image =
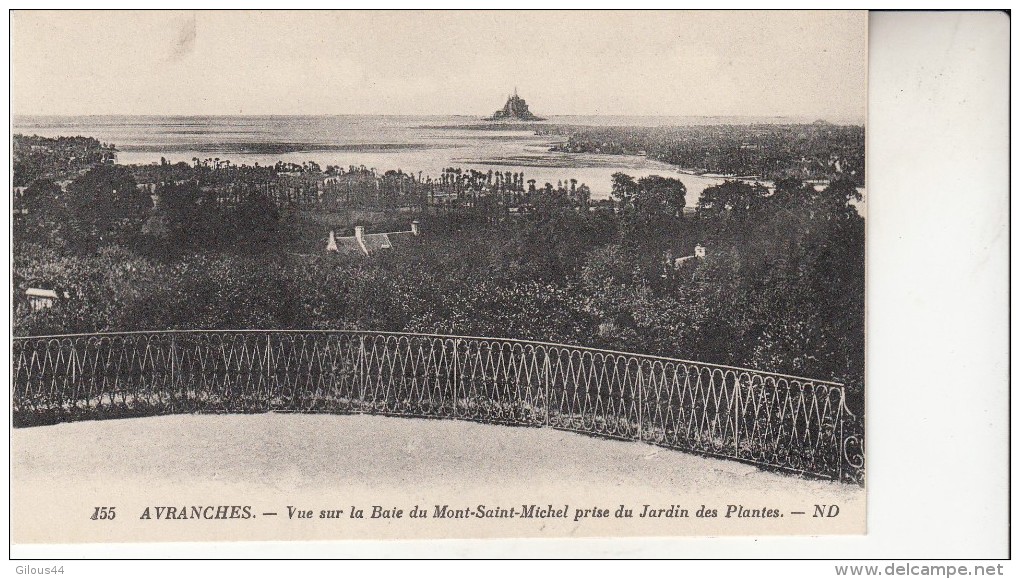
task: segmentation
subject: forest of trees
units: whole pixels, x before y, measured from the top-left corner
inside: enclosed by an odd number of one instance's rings
[[[537,125],[533,128],[540,134],[567,136],[567,142],[552,147],[557,152],[642,155],[695,172],[740,176],[752,176],[765,180],[792,178],[807,180],[847,179],[860,188],[865,184],[864,126],[848,126],[817,122],[809,125],[734,125],[667,127],[613,127]]]
[[[18,187],[26,186],[37,179],[44,178],[59,180],[69,176],[75,176],[80,171],[98,164],[115,162],[117,149],[112,145],[102,143],[96,139],[83,136],[50,138],[35,136],[19,135],[13,137],[13,186]]]
[[[272,199],[252,193],[234,207],[212,211],[213,202],[193,183],[161,185],[161,220],[153,220],[152,201],[125,166],[97,163],[62,189],[46,178],[32,180],[23,200],[31,210],[15,223],[13,265],[15,280],[14,332],[19,335],[180,328],[350,328],[536,339],[685,358],[844,381],[859,395],[863,384],[864,340],[864,222],[850,203],[858,196],[853,179],[836,180],[820,191],[795,179],[778,180],[773,189],[731,180],[705,191],[694,213],[686,212],[686,191],[681,181],[669,177],[613,175],[613,203],[581,208],[567,197],[536,190],[534,210],[497,219],[479,209],[425,215],[421,234],[406,249],[371,256],[294,255],[283,241],[294,234]],[[36,311],[17,299],[25,286],[48,286],[70,296],[55,307]],[[696,244],[707,248],[707,257],[675,266],[666,258],[691,255]]]

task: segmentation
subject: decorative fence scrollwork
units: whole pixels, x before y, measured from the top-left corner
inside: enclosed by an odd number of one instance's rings
[[[86,419],[197,412],[246,413],[273,411],[374,414],[461,419],[512,425],[545,426],[605,437],[642,441],[673,449],[753,463],[763,467],[852,482],[864,482],[863,421],[848,408],[843,384],[696,362],[547,343],[505,339],[358,331],[166,331],[17,338],[13,339],[13,419],[16,427]]]

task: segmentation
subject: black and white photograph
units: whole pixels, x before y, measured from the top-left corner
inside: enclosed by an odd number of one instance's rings
[[[866,533],[868,417],[866,409],[867,13],[862,11],[24,11],[11,14],[11,540],[15,543],[61,543],[458,538],[841,535]]]

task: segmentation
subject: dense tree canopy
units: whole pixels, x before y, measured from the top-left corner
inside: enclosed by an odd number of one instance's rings
[[[520,174],[449,169],[435,182],[399,170],[377,174],[352,167],[343,186],[373,193],[351,198],[352,205],[404,202],[437,182],[461,203],[401,206],[387,212],[395,227],[406,228],[411,208],[424,233],[395,250],[365,256],[324,254],[324,239],[332,221],[330,206],[303,213],[266,194],[266,178],[280,179],[281,169],[294,169],[286,182],[293,192],[324,176],[310,164],[270,168],[234,166],[214,158],[191,166],[163,164],[134,169],[100,163],[78,176],[63,190],[51,180],[37,179],[23,192],[20,204],[29,210],[15,225],[17,292],[32,284],[57,288],[69,296],[57,307],[35,312],[22,304],[15,312],[15,332],[25,334],[181,328],[342,328],[449,333],[547,340],[669,356],[847,381],[858,393],[863,382],[864,334],[864,222],[852,205],[859,197],[852,180],[836,179],[825,187],[782,178],[773,187],[732,180],[704,190],[695,212],[688,212],[685,184],[673,177],[612,175],[614,200],[592,203],[584,186],[570,180],[537,188]],[[499,200],[518,197],[520,211],[511,214]],[[696,244],[707,248],[704,258],[692,258]],[[328,168],[332,180],[343,170]]]
[[[67,219],[72,242],[86,249],[109,243],[126,243],[132,241],[140,232],[143,221],[153,204],[148,195],[138,189],[135,181],[129,170],[122,166],[114,165],[97,165],[68,185],[65,198]]]

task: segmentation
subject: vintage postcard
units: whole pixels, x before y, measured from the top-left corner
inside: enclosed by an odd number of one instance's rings
[[[11,540],[17,544],[194,541],[862,534],[866,532],[865,289],[867,14],[863,12],[197,11],[14,11],[11,20],[12,161]]]

